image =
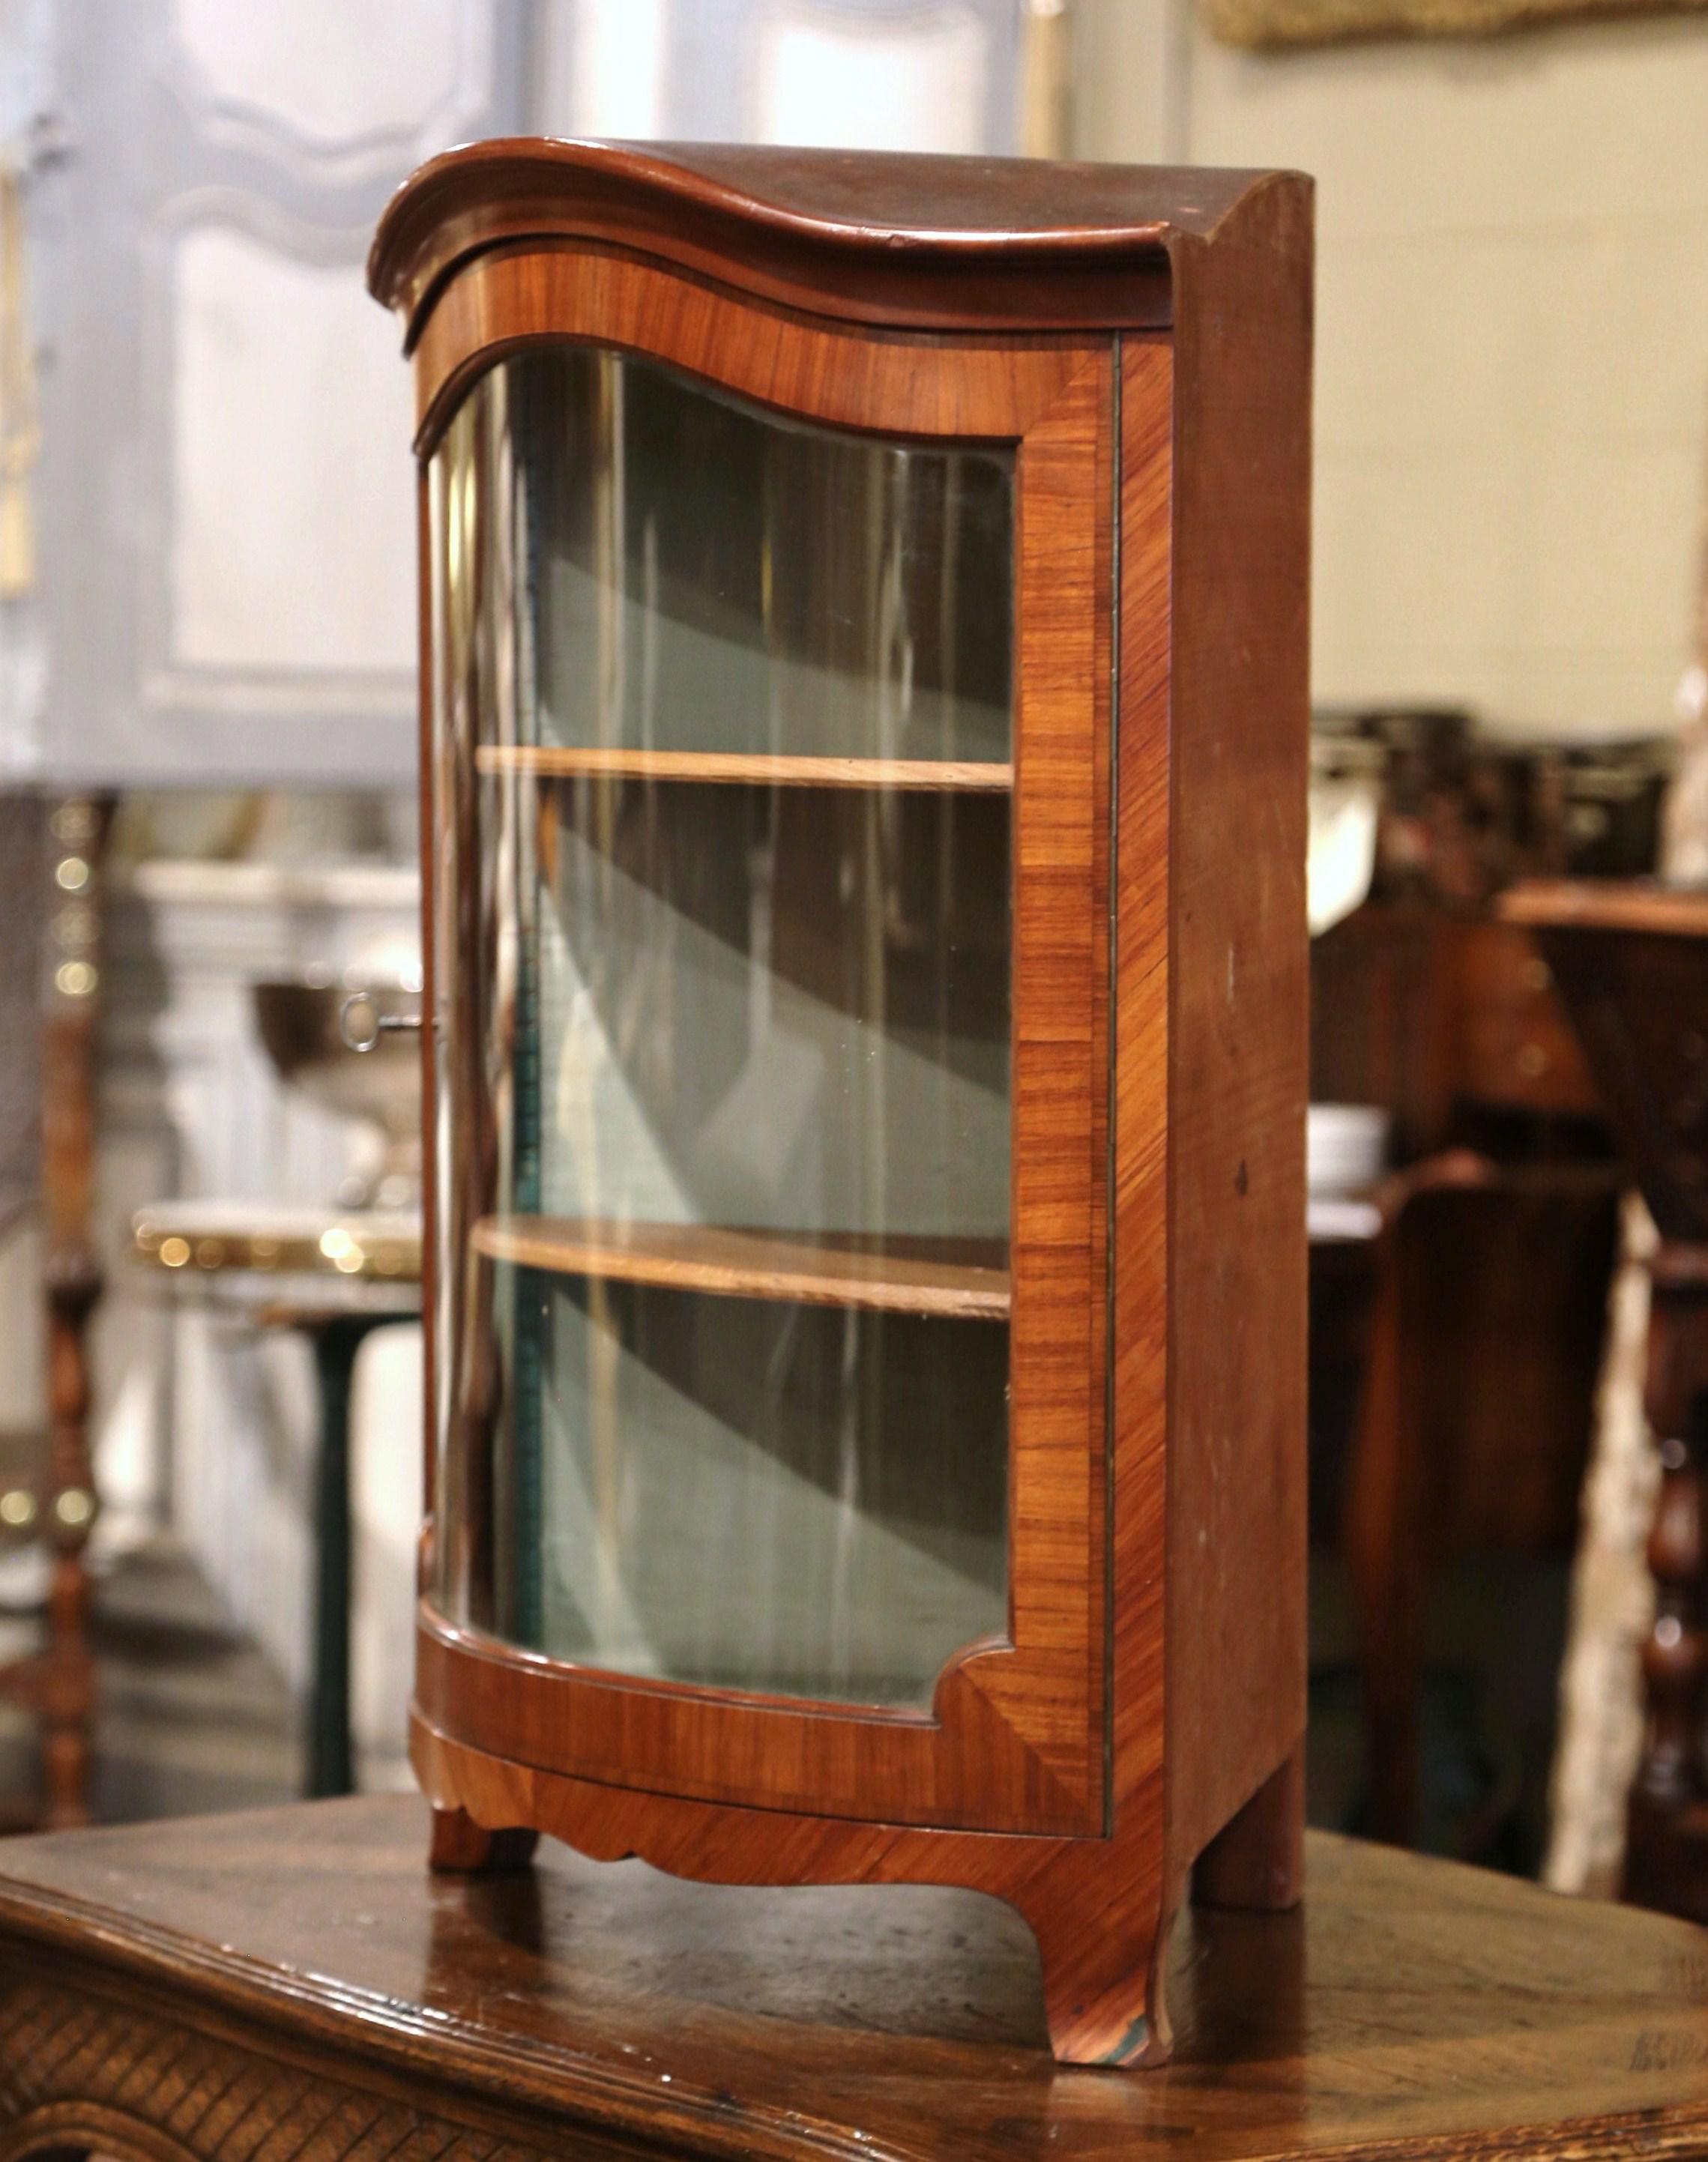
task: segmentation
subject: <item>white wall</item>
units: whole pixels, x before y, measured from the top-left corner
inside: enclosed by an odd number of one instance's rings
[[[1187,0],[1079,0],[1079,153],[1097,157],[1303,167],[1319,180],[1319,304],[1314,578],[1314,695],[1323,703],[1418,698],[1470,702],[1492,724],[1534,731],[1641,732],[1669,725],[1676,679],[1690,655],[1708,383],[1708,17],[1585,24],[1502,40],[1398,43],[1259,56],[1216,46],[1194,22]]]

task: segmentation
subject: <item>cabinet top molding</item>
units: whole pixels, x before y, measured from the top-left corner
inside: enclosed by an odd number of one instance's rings
[[[395,195],[381,220],[368,262],[373,295],[403,316],[411,348],[442,285],[469,256],[503,245],[593,243],[636,252],[767,300],[826,316],[905,329],[1067,330],[1168,327],[1173,282],[1184,252],[1236,243],[1241,227],[1266,198],[1308,231],[1312,183],[1303,174],[716,144],[628,144],[539,138],[488,140],[449,152],[426,164]]]

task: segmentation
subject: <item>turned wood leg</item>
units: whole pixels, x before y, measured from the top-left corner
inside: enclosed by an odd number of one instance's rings
[[[82,903],[76,924],[57,923],[41,1037],[43,1204],[49,1428],[42,1493],[43,1526],[54,1555],[46,1642],[37,1665],[45,1824],[57,1829],[88,1821],[96,1671],[88,1632],[89,1583],[84,1553],[97,1513],[88,1426],[91,1391],[89,1330],[103,1284],[92,1229],[96,1146],[99,880],[112,799],[73,797],[60,804],[51,817],[55,894],[80,891]]]
[[[76,1828],[91,1821],[91,1730],[95,1689],[93,1656],[86,1634],[89,1581],[80,1553],[56,1556],[49,1600],[49,1641],[37,1668],[43,1787],[42,1822],[50,1830]]]
[[[1200,1856],[1193,1875],[1194,1903],[1207,1906],[1283,1911],[1297,1904],[1303,1893],[1304,1803],[1304,1741],[1303,1736],[1289,1755]]]
[[[43,1820],[49,1830],[78,1826],[89,1821],[95,1668],[88,1632],[90,1585],[84,1554],[95,1515],[95,1496],[87,1428],[91,1390],[88,1324],[102,1289],[102,1276],[90,1250],[69,1240],[49,1251],[45,1269],[48,1313],[50,1425],[44,1515],[53,1554],[46,1641],[36,1666],[43,1784]]]
[[[1675,1820],[1702,1799],[1705,1790],[1701,1746],[1708,1639],[1704,1627],[1708,1454],[1708,1251],[1664,1246],[1651,1265],[1652,1297],[1645,1408],[1660,1459],[1662,1477],[1646,1555],[1655,1586],[1655,1617],[1641,1655],[1645,1697],[1645,1742],[1628,1807],[1625,1893],[1635,1902],[1684,1911],[1700,1911],[1703,1895],[1693,1880],[1701,1872],[1700,1849],[1674,1839]]]
[[[433,1807],[429,1861],[431,1870],[446,1872],[494,1873],[522,1870],[530,1866],[537,1842],[537,1832],[516,1827],[492,1831],[476,1824],[464,1810]]]

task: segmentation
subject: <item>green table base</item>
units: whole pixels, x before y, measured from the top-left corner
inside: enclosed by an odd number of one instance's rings
[[[349,1419],[352,1381],[357,1353],[368,1335],[382,1327],[416,1318],[405,1312],[329,1315],[298,1323],[312,1342],[318,1388],[320,1431],[315,1494],[316,1543],[313,1622],[313,1661],[308,1710],[305,1792],[309,1799],[346,1794],[354,1790],[350,1716],[351,1525]]]

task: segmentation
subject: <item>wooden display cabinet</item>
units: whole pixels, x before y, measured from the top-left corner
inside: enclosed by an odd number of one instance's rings
[[[1055,2050],[1073,2061],[1156,2062],[1169,2050],[1161,1955],[1194,1863],[1200,1897],[1280,1906],[1297,1897],[1304,1692],[1304,840],[1311,198],[1301,177],[770,150],[534,142],[478,144],[425,167],[387,211],[369,269],[414,354],[420,483],[427,1032],[428,1490],[412,1742],[444,1866],[514,1860],[535,1831],[706,1879],[958,1883],[1010,1900],[1037,1933]]]

